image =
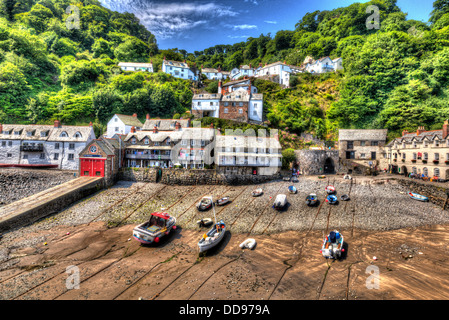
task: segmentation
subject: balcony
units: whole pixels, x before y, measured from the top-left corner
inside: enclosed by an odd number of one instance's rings
[[[168,155],[164,155],[146,154],[127,154],[124,156],[128,159],[150,160],[170,160],[172,156]]]
[[[44,147],[43,144],[38,144],[36,145],[21,145],[20,147],[20,151],[27,152],[42,152],[44,151]]]

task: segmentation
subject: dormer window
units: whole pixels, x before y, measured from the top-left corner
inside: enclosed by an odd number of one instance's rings
[[[67,132],[63,131],[60,135],[60,137],[68,137],[68,136]]]
[[[136,144],[137,140],[136,138],[132,138],[131,142],[132,144]]]
[[[18,131],[14,131],[15,136],[16,135],[20,135],[22,132],[22,130],[16,130]]]
[[[435,140],[434,142],[434,146],[437,147],[439,147],[439,140]]]
[[[149,138],[145,138],[144,143],[144,144],[148,145],[150,141]]]
[[[76,132],[74,135],[74,138],[81,138],[82,136],[80,132]]]

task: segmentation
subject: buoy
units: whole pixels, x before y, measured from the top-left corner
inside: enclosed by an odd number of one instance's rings
[[[71,232],[67,232],[66,235],[69,235],[70,233]]]
[[[374,255],[373,260],[377,260],[377,257],[375,256]]]
[[[154,242],[158,243],[159,241],[159,237],[156,237],[154,240]]]
[[[45,242],[44,245],[47,245],[47,242]]]
[[[172,227],[173,230],[176,230],[177,228],[176,224],[175,226]]]

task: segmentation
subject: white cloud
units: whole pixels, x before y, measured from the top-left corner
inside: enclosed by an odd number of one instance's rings
[[[258,4],[257,0],[244,0],[244,2],[249,2],[255,5],[259,5]]]
[[[132,12],[140,20],[143,25],[159,39],[165,39],[170,38],[185,31],[201,26],[205,27],[210,24],[213,24],[217,18],[234,17],[240,14],[230,7],[212,2],[208,3],[188,2],[170,2],[172,3],[141,0],[99,0],[103,5],[112,10],[122,12]]]
[[[242,30],[253,29],[257,29],[257,26],[256,25],[252,25],[245,24],[241,25],[235,25],[231,27],[235,30]]]
[[[263,22],[270,24],[277,24],[277,21],[274,21],[266,20]]]
[[[228,38],[234,39],[241,38],[247,38],[250,36],[244,35],[238,36],[234,36],[228,35]]]

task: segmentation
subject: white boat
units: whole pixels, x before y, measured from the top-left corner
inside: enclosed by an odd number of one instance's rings
[[[218,206],[222,206],[230,202],[230,198],[228,197],[224,197],[216,201],[216,203]]]
[[[288,189],[289,192],[293,194],[296,194],[297,192],[297,188],[294,186],[289,186]]]
[[[176,218],[165,213],[161,212],[153,212],[150,217],[149,221],[146,222],[139,225],[133,229],[133,237],[138,241],[144,244],[158,243],[163,236],[168,235],[170,231],[176,229]]]
[[[213,205],[213,201],[212,203],[211,197],[203,197],[199,202],[197,205],[197,209],[200,211],[204,211],[210,209]]]
[[[226,230],[226,226],[225,222],[221,219],[217,224],[215,212],[215,208],[216,207],[212,206],[214,214],[214,217],[215,223],[209,231],[205,234],[203,236],[198,243],[199,251],[200,253],[208,250],[214,247],[219,244],[224,237]],[[213,202],[213,201],[212,197],[209,197],[211,202]]]
[[[251,250],[255,247],[256,243],[255,239],[251,238],[249,238],[247,239],[240,244],[239,247],[243,249],[246,248],[250,249]]]
[[[278,210],[280,210],[284,208],[286,206],[287,202],[287,196],[284,194],[281,194],[277,195],[274,202],[273,207],[274,208]]]
[[[344,252],[344,247],[343,249],[344,242],[343,235],[338,232],[340,231],[335,230],[330,232],[328,236],[325,237],[323,243],[322,248],[320,251],[325,258],[335,259],[339,259],[341,256],[342,252]]]
[[[263,193],[263,192],[262,188],[257,188],[259,189],[255,189],[252,193],[252,196],[256,197],[262,195]]]
[[[327,185],[329,186],[326,186],[325,190],[328,194],[332,194],[335,193],[336,190],[334,186],[330,185]]]
[[[212,224],[213,222],[213,220],[209,218],[205,218],[201,219],[196,222],[199,226],[200,227],[206,227]]]

